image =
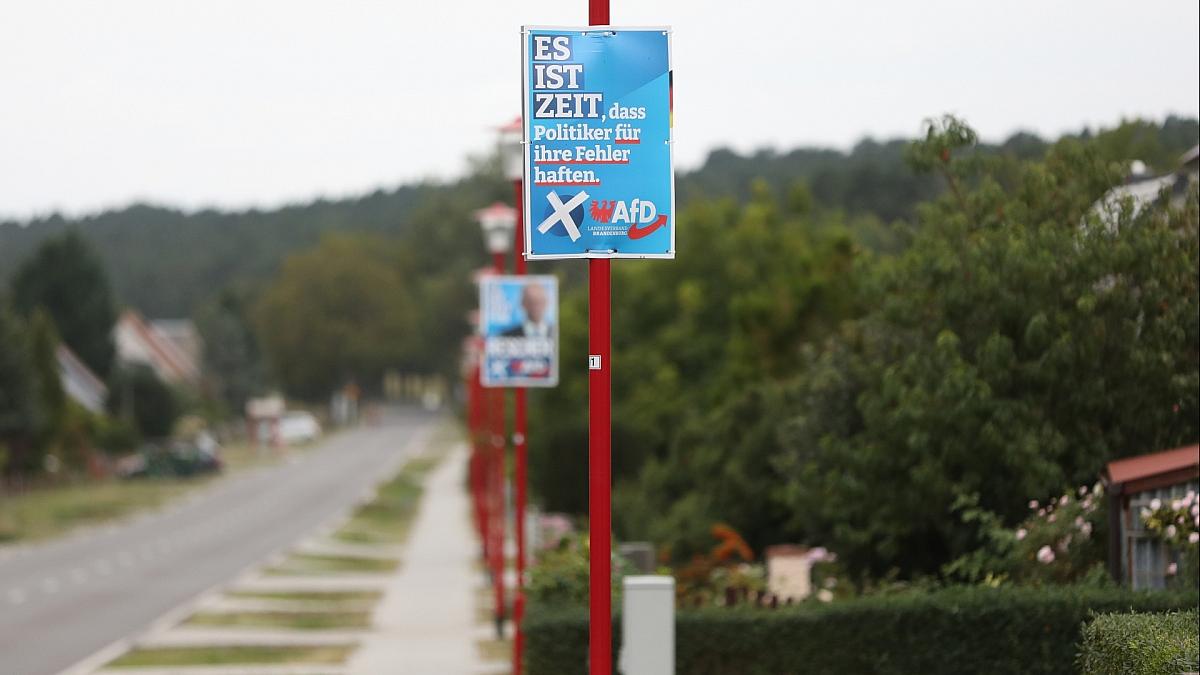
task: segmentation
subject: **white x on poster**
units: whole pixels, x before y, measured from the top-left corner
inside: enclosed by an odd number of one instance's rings
[[[544,234],[559,221],[563,223],[571,240],[576,241],[582,236],[571,215],[571,211],[585,201],[589,196],[585,191],[581,191],[564,204],[554,190],[546,196],[553,209],[553,213],[548,216],[538,227],[538,232]]]

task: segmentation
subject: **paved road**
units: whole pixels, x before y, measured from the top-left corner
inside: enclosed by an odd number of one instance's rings
[[[6,675],[54,675],[116,640],[142,630],[156,618],[302,536],[349,506],[375,483],[403,463],[410,442],[428,430],[436,417],[409,409],[388,415],[381,426],[343,432],[289,462],[232,476],[162,512],[36,546],[0,550],[0,671]]]

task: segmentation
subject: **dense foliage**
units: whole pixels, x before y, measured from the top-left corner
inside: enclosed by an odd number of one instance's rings
[[[963,521],[977,525],[984,539],[979,548],[961,556],[943,568],[945,576],[965,581],[996,584],[1011,580],[1029,585],[1076,582],[1086,578],[1103,579],[1107,577],[1105,544],[1108,524],[1108,503],[1100,483],[1084,486],[1043,502],[1030,500],[1028,516],[1014,528],[1007,528],[996,514],[979,507],[975,496],[961,498],[955,506]]]
[[[1083,630],[1083,641],[1079,659],[1079,671],[1091,675],[1176,675],[1180,673],[1195,672],[1200,666],[1200,626],[1197,612],[1194,608],[1190,611],[1162,614],[1103,614],[1088,623]]]
[[[278,377],[288,391],[315,399],[352,380],[378,380],[386,367],[402,364],[408,352],[415,321],[412,293],[406,282],[405,255],[392,241],[364,236],[328,235],[317,248],[288,257],[277,281],[265,290],[255,311],[259,333]]]
[[[1074,673],[1082,625],[1095,612],[1155,612],[1194,608],[1199,600],[1194,594],[1148,594],[1125,590],[1059,587],[1049,589],[977,588],[955,588],[929,593],[888,596],[775,610],[717,609],[676,613],[676,671],[693,675],[781,675],[805,673],[849,673],[885,675],[982,673],[1024,675]],[[566,675],[587,673],[587,610],[557,609],[532,613],[525,624],[527,675]],[[620,618],[615,621],[614,642],[620,642]]]
[[[113,416],[127,421],[143,437],[149,439],[161,439],[170,435],[175,421],[181,412],[179,398],[169,386],[160,380],[150,367],[142,364],[136,364],[121,368],[109,382],[110,394],[107,401],[108,410]]]
[[[696,202],[681,214],[680,258],[670,263],[619,266],[614,275],[614,472],[618,481],[615,520],[619,537],[655,541],[681,560],[703,548],[712,523],[728,522],[756,548],[787,541],[829,546],[854,579],[934,574],[987,539],[981,520],[959,518],[954,505],[969,501],[1009,528],[1026,516],[1026,502],[1095,481],[1106,460],[1193,442],[1200,434],[1197,208],[1195,190],[1175,207],[1099,211],[1093,205],[1123,177],[1126,164],[1111,156],[1111,139],[1059,141],[1035,161],[978,147],[974,132],[953,117],[931,124],[927,136],[907,150],[911,166],[936,176],[946,187],[941,197],[918,207],[912,227],[883,227],[874,218],[846,218],[806,199],[780,201],[761,183],[748,203]],[[583,511],[585,436],[583,374],[564,369],[561,388],[539,400],[533,443],[535,484],[548,508]],[[563,362],[583,358],[585,299],[567,294],[564,311]]]
[[[0,471],[21,470],[30,465],[37,466],[41,458],[33,456],[32,448],[36,431],[43,417],[41,408],[33,394],[36,390],[34,369],[32,363],[32,346],[26,325],[11,308],[5,297],[0,294],[0,342],[4,347],[0,352]]]
[[[12,283],[14,306],[28,317],[40,309],[48,313],[62,340],[94,372],[101,378],[107,377],[113,367],[115,352],[111,332],[116,320],[116,310],[106,271],[88,241],[76,230],[69,230],[62,235],[45,240],[32,255],[19,266]]]
[[[922,209],[918,236],[902,255],[877,267],[868,282],[870,311],[820,350],[794,385],[802,402],[790,419],[781,420],[778,466],[788,484],[781,500],[796,512],[795,530],[831,546],[852,570],[879,575],[894,566],[904,573],[934,572],[942,562],[976,547],[978,531],[946,515],[954,501],[967,495],[1011,524],[1024,516],[1026,502],[1072,485],[1091,484],[1110,459],[1181,445],[1200,437],[1200,384],[1197,204],[1194,186],[1183,208],[1099,214],[1091,206],[1120,178],[1119,169],[1087,145],[1068,140],[1053,147],[1043,162],[1015,164],[958,154],[960,128],[953,122],[913,149],[947,176],[952,193]]]

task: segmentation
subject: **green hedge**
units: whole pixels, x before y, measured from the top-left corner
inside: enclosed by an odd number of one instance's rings
[[[1081,671],[1090,675],[1138,674],[1143,675],[1173,675],[1200,670],[1200,620],[1196,611],[1164,614],[1107,614],[1098,616],[1084,628],[1082,649],[1079,662]]]
[[[1095,612],[1158,612],[1194,608],[1200,600],[1196,593],[1142,593],[1119,589],[1065,588],[1027,589],[950,588],[930,593],[875,597],[825,605],[813,604],[777,610],[735,609],[687,610],[676,615],[676,672],[691,675],[747,675],[832,674],[927,675],[975,673],[1029,675],[1074,673],[1083,623]],[[533,610],[525,621],[527,675],[587,675],[587,609]],[[614,621],[614,643],[620,639],[619,619]]]

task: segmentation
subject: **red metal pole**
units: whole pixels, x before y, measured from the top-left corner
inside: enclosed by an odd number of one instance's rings
[[[504,389],[495,388],[489,391],[492,405],[491,420],[491,446],[492,444],[494,490],[493,495],[493,581],[495,597],[495,618],[497,638],[503,638],[503,624],[506,612],[504,571],[505,565],[505,548],[504,543],[506,527],[505,517],[506,515],[504,485],[505,472],[504,461],[505,438]],[[492,256],[495,274],[503,274],[505,269],[505,253],[497,253]]]
[[[608,675],[612,674],[611,553],[611,269],[609,259],[589,259],[589,356],[599,356],[599,367],[589,369],[589,529],[590,535],[589,586],[589,646],[591,675]],[[589,25],[610,25],[609,0],[589,0]]]
[[[591,675],[608,675],[612,674],[611,548],[611,268],[609,259],[589,259],[589,356],[599,356],[599,367],[589,369],[589,529],[590,535],[589,586],[589,646]],[[610,25],[609,0],[589,0],[589,25]]]
[[[491,454],[488,440],[489,428],[488,419],[489,413],[486,397],[486,390],[482,387],[478,360],[472,369],[472,386],[474,393],[474,404],[476,417],[474,439],[477,457],[478,477],[479,522],[483,551],[483,561],[490,566],[492,559],[491,522],[492,506],[490,502],[491,488]]]
[[[611,269],[609,259],[589,259],[589,360],[599,357],[599,364],[589,364],[589,491],[590,547],[589,575],[590,625],[589,630],[591,675],[611,674],[611,389]]]
[[[514,603],[514,627],[513,675],[521,675],[523,658],[523,621],[525,605],[524,583],[526,560],[526,542],[525,517],[527,498],[527,440],[526,417],[526,388],[515,388],[514,431],[513,439],[515,456],[515,519],[517,554],[516,570],[517,582]],[[524,243],[523,220],[523,187],[521,178],[514,181],[516,216],[514,272],[518,275],[526,275],[526,262],[523,255]]]

